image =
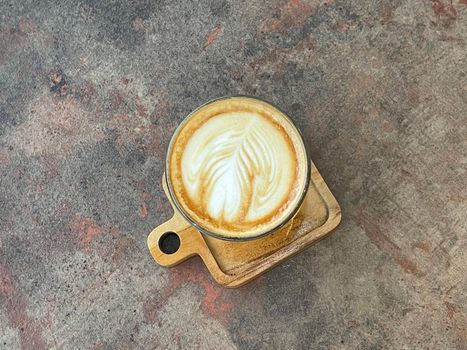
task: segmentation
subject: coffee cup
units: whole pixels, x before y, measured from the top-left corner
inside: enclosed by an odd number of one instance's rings
[[[165,168],[165,187],[174,207],[187,223],[203,234],[224,240],[241,241],[256,239],[279,230],[289,224],[299,209],[307,191],[310,178],[310,163],[306,146],[299,131],[288,116],[277,107],[261,99],[245,96],[234,96],[216,99],[201,106],[188,115],[177,128],[169,144]]]

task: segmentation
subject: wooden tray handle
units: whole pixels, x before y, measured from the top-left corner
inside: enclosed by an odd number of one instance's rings
[[[205,256],[208,249],[204,240],[199,232],[191,226],[176,212],[173,217],[153,230],[148,237],[147,244],[152,255],[158,264],[168,267],[173,266],[195,255]],[[172,242],[165,242],[168,238]],[[177,236],[179,240],[179,244],[177,244]],[[165,243],[171,243],[169,246]]]

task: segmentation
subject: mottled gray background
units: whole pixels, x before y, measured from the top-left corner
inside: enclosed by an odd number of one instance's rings
[[[0,349],[131,349],[135,348],[270,349],[466,349],[467,339],[467,178],[466,174],[467,142],[467,0],[404,1],[400,0],[334,1],[302,0],[206,1],[0,1]],[[172,214],[160,184],[167,144],[174,129],[189,111],[210,99],[229,94],[251,94],[273,101],[290,114],[305,134],[313,159],[342,206],[343,220],[339,228],[326,239],[243,288],[229,291],[215,284],[198,258],[168,270],[155,265],[145,245],[148,232]]]

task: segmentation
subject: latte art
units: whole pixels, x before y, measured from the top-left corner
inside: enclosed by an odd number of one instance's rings
[[[195,132],[187,144],[182,159],[182,173],[183,183],[191,200],[200,204],[202,210],[217,221],[230,224],[240,221],[256,221],[268,216],[285,201],[293,184],[295,165],[294,155],[291,146],[269,122],[257,114],[244,112],[233,112],[219,115],[211,119]]]
[[[227,237],[250,237],[266,232],[278,226],[295,210],[301,199],[307,184],[308,165],[303,141],[293,125],[281,112],[265,102],[245,97],[238,97],[215,101],[194,112],[178,129],[169,148],[168,161],[168,180],[172,190],[172,194],[178,206],[190,219],[209,232]]]

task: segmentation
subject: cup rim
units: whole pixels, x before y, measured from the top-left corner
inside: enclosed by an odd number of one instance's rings
[[[175,130],[170,140],[166,155],[165,166],[165,180],[170,197],[175,207],[185,220],[200,232],[214,238],[229,241],[234,241],[238,242],[254,240],[275,232],[286,226],[299,210],[305,198],[309,185],[311,177],[311,163],[308,146],[305,141],[302,133],[291,118],[280,108],[277,105],[259,97],[248,95],[231,95],[215,98],[208,101],[199,106],[187,115]],[[298,135],[302,142],[307,162],[306,169],[306,174],[305,185],[301,193],[296,206],[283,221],[267,231],[255,235],[244,237],[237,237],[227,236],[207,230],[194,220],[190,216],[183,208],[179,202],[175,194],[170,179],[170,171],[169,160],[176,137],[184,125],[187,124],[191,117],[202,108],[212,103],[222,100],[230,99],[231,98],[247,98],[264,102],[276,108],[292,125],[296,130]]]

